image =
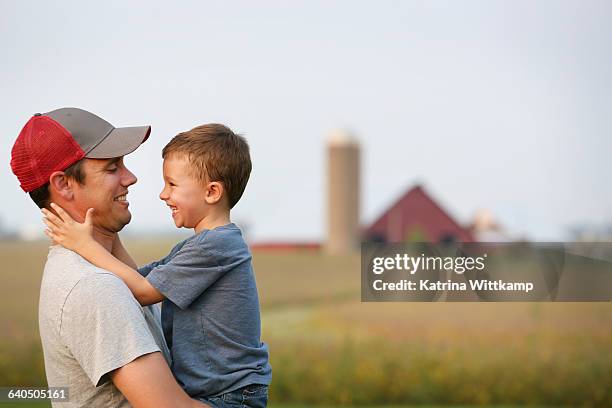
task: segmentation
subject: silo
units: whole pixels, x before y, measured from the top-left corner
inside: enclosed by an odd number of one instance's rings
[[[329,254],[346,254],[358,249],[360,241],[359,215],[360,207],[360,190],[359,186],[360,178],[360,147],[355,137],[345,130],[339,130],[331,133],[328,139],[327,148],[327,157],[328,167],[327,171],[328,183],[327,189],[328,197],[328,233],[326,249]]]

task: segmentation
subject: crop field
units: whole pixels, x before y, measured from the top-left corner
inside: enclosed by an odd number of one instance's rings
[[[254,262],[262,309],[263,340],[270,345],[273,380],[270,392],[271,406],[428,406],[434,405],[455,406],[612,406],[612,303],[360,303],[360,256],[332,257],[313,252],[254,252]],[[45,386],[44,368],[37,328],[38,289],[47,249],[47,243],[2,242],[0,246],[2,261],[2,285],[0,289],[0,386]],[[168,240],[141,240],[126,240],[126,245],[139,264],[156,259],[166,254],[174,243]]]

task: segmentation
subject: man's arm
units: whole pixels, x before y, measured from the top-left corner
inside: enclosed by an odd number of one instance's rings
[[[190,398],[178,384],[173,377],[168,366],[160,352],[153,352],[139,357],[124,366],[113,371],[109,374],[112,381],[134,408],[186,408],[207,407],[207,405]]]

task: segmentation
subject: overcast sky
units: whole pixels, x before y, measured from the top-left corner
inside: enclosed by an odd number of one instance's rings
[[[134,233],[174,228],[169,210],[157,197],[162,186],[160,150],[174,134],[206,122],[221,122],[247,137],[252,148],[253,174],[245,195],[235,209],[233,219],[248,225],[251,240],[322,239],[325,234],[325,138],[335,128],[350,128],[362,143],[362,221],[367,224],[417,181],[461,222],[468,222],[478,208],[487,208],[511,231],[527,233],[535,239],[563,239],[572,224],[612,224],[612,133],[612,1],[510,1],[280,2],[162,2],[0,1],[0,153],[5,165],[0,177],[4,197],[0,217],[3,226],[23,230],[42,229],[38,209],[21,190],[9,167],[10,149],[21,128],[32,114],[70,105],[90,110],[118,126],[150,124],[154,128],[151,138],[125,161],[140,179],[129,194],[134,221],[125,229]]]

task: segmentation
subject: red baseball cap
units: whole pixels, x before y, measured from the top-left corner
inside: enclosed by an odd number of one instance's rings
[[[56,171],[62,171],[83,158],[94,158],[103,159],[123,156],[132,152],[147,139],[151,131],[150,126],[116,128],[105,120],[87,111],[76,108],[61,108],[44,114],[36,113],[24,126],[13,146],[11,154],[11,169],[19,180],[22,189],[26,192],[30,192],[48,183],[51,174]]]

